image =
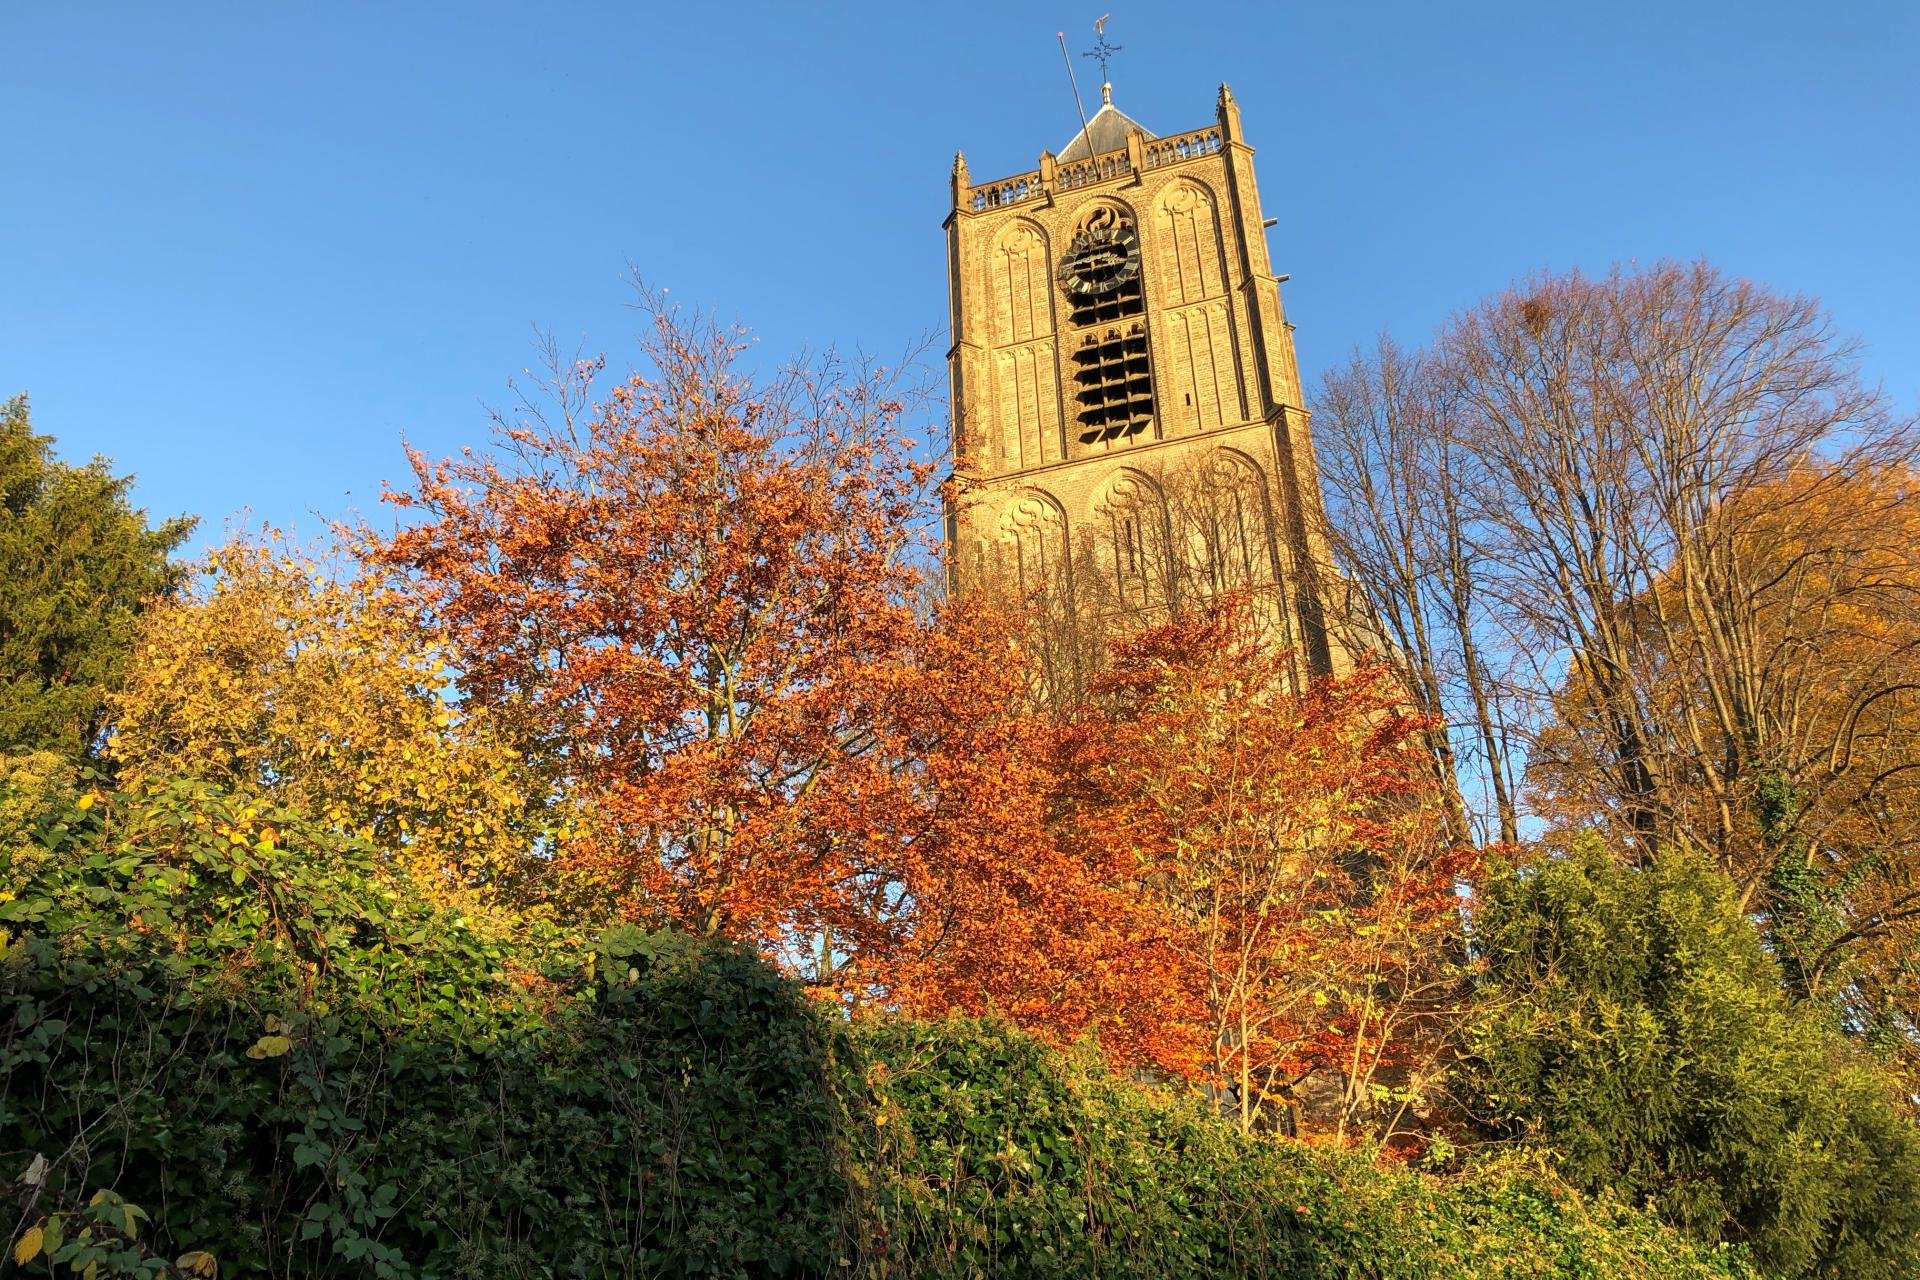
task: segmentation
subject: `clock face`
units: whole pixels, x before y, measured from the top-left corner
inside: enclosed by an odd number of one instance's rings
[[[1097,297],[1113,292],[1136,278],[1140,270],[1137,237],[1130,226],[1088,227],[1076,235],[1063,256],[1059,268],[1059,278],[1064,288],[1073,295]]]

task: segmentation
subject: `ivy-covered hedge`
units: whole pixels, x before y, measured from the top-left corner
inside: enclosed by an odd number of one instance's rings
[[[879,1145],[865,1164],[881,1181],[873,1236],[889,1245],[883,1274],[982,1277],[1260,1277],[1332,1280],[1494,1277],[1726,1277],[1752,1274],[1733,1251],[1697,1249],[1643,1213],[1580,1198],[1551,1176],[1537,1160],[1515,1156],[1448,1177],[1380,1167],[1362,1155],[1243,1135],[1235,1127],[1205,1114],[1198,1102],[1148,1090],[1106,1072],[1093,1053],[1060,1054],[1000,1025],[953,1021],[936,1026],[885,1021],[862,1026],[856,1039],[869,1066],[870,1125]]]
[[[382,875],[373,850],[308,825],[297,814],[263,811],[207,789],[186,786],[134,803],[102,804],[52,817],[40,832],[38,870],[0,906],[0,924],[15,933],[0,962],[0,1170],[10,1176],[41,1156],[50,1162],[35,1217],[108,1188],[149,1213],[158,1252],[205,1250],[228,1274],[434,1276],[783,1274],[835,1253],[844,1193],[832,1096],[824,1087],[831,1028],[766,967],[739,952],[616,928],[589,945],[537,925],[506,938],[423,904]]]
[[[424,905],[383,869],[377,850],[207,788],[184,784],[150,796],[67,799],[0,840],[0,1163],[27,1272],[219,1275],[441,1277],[775,1276],[1106,1277],[1745,1276],[1737,1256],[1697,1251],[1641,1213],[1573,1197],[1542,1170],[1512,1162],[1445,1179],[1378,1169],[1360,1157],[1242,1136],[1198,1106],[1108,1075],[1091,1053],[1062,1055],[995,1024],[845,1023],[738,950],[620,926],[585,939],[544,924],[461,918]]]

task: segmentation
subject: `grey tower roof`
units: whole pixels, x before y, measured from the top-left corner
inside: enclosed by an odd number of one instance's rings
[[[1125,148],[1128,131],[1138,128],[1149,140],[1156,136],[1113,106],[1110,84],[1102,84],[1103,103],[1099,110],[1061,151],[1057,157],[1060,162],[1070,162]]]

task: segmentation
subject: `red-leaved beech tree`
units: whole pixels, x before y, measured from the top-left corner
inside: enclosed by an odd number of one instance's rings
[[[655,306],[648,368],[595,402],[596,363],[561,367],[548,407],[498,423],[493,450],[436,462],[414,453],[414,484],[390,496],[408,518],[369,552],[449,638],[464,696],[490,709],[582,819],[557,845],[553,865],[568,888],[632,918],[745,939],[847,1005],[877,1004],[919,1013],[997,1010],[1058,1042],[1095,1030],[1118,1058],[1189,1070],[1194,1056],[1185,961],[1139,884],[1138,854],[1065,838],[1052,810],[1053,728],[1026,711],[1015,628],[986,613],[927,608],[924,501],[930,471],[901,432],[902,404],[883,375],[825,364],[756,382],[739,372],[742,335]]]

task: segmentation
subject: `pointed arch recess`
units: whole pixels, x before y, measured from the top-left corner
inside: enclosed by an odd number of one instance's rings
[[[1026,342],[1051,335],[1053,330],[1050,247],[1045,229],[1028,218],[1014,219],[996,235],[992,250],[993,305],[995,346]]]
[[[1163,300],[1170,306],[1179,306],[1226,295],[1226,267],[1215,200],[1206,187],[1183,179],[1172,184],[1159,195],[1155,203],[1154,237]]]
[[[1272,506],[1266,476],[1256,461],[1236,449],[1218,448],[1209,453],[1201,467],[1200,482],[1187,523],[1190,555],[1207,589],[1215,595],[1241,590],[1256,590],[1273,585],[1278,579]]]
[[[1052,495],[1036,487],[1017,491],[1002,509],[997,527],[1003,565],[1009,582],[1024,596],[1036,592],[1063,599],[1069,588],[1069,534],[1064,508]]]
[[[1022,470],[1058,461],[1063,457],[1050,247],[1044,228],[1022,217],[1001,230],[993,242],[990,277],[993,323],[993,361],[998,428],[993,444],[994,462],[1000,472]]]
[[[1166,603],[1170,568],[1167,508],[1163,492],[1149,476],[1129,467],[1117,471],[1100,488],[1093,504],[1092,534],[1099,544],[1094,550],[1117,609],[1131,611],[1158,608]]]
[[[1165,336],[1175,375],[1174,398],[1162,416],[1170,417],[1177,433],[1205,431],[1245,420],[1245,411],[1232,338],[1225,253],[1214,195],[1200,185],[1182,179],[1164,190],[1154,203],[1154,250],[1161,297],[1167,307]]]

